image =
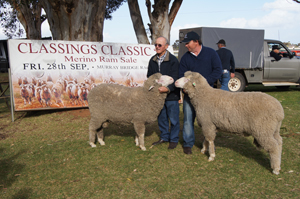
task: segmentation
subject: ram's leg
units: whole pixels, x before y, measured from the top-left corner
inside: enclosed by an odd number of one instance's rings
[[[280,147],[277,141],[274,137],[272,134],[272,136],[265,137],[267,136],[260,137],[256,137],[256,139],[258,142],[262,147],[262,148],[268,152],[270,156],[270,160],[271,168],[273,169],[273,173],[277,175],[279,174],[280,168],[280,160],[281,156]],[[261,133],[264,135],[266,135],[266,133]]]
[[[92,147],[96,147],[95,143],[97,131],[98,129],[102,128],[101,125],[103,123],[99,123],[99,121],[95,119],[91,118],[89,126],[89,143],[91,146]]]
[[[205,154],[206,150],[207,152],[209,147],[209,142],[205,139],[204,138],[203,144],[203,148],[201,149],[201,153],[204,154]]]
[[[134,128],[138,137],[138,142],[140,147],[144,152],[146,149],[144,145],[144,139],[145,131],[145,127],[144,123],[134,123]]]
[[[208,161],[213,161],[216,155],[215,152],[215,148],[214,141],[209,141],[209,156],[210,154]]]
[[[216,155],[215,152],[215,147],[214,142],[216,135],[216,129],[214,125],[204,126],[203,124],[202,128],[203,134],[205,138],[206,142],[204,146],[206,149],[207,151],[207,146],[208,144],[209,157],[208,161],[213,161]]]
[[[278,125],[276,130],[274,134],[274,137],[278,144],[279,152],[278,151],[280,159],[280,165],[281,163],[282,147],[283,142],[282,141],[282,136],[281,138],[280,133],[281,121]],[[281,167],[279,167],[279,170],[281,170]]]
[[[102,125],[101,129],[98,129],[97,134],[98,141],[100,144],[101,145],[105,145],[104,138],[104,134],[103,129],[108,127],[108,122],[104,122]]]
[[[99,141],[100,145],[105,145],[104,139],[104,135],[103,128],[101,128],[97,133],[98,143]]]
[[[136,134],[135,139],[136,146],[139,146],[138,136]]]

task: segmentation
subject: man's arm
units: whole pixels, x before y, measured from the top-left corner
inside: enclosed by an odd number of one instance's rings
[[[271,51],[270,56],[274,57],[276,61],[279,61],[282,57],[273,51]]]

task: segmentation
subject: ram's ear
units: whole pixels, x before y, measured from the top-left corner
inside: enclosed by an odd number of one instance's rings
[[[153,85],[149,87],[148,91],[152,90],[154,87]]]

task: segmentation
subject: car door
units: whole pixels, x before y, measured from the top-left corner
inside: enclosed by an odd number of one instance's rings
[[[268,44],[269,51],[270,53],[273,45],[277,45],[280,47],[280,51],[283,56],[279,61],[276,61],[273,57],[269,56],[265,57],[265,70],[264,81],[270,81],[285,82],[283,81],[292,82],[297,82],[299,78],[299,73],[300,69],[299,60],[297,57],[290,58],[292,54],[291,53],[285,46],[280,43],[275,43],[273,42]]]

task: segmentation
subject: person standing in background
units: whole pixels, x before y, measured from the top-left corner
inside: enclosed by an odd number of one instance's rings
[[[218,50],[216,51],[218,54],[220,58],[222,65],[223,72],[221,77],[219,80],[221,84],[221,88],[220,89],[224,90],[229,91],[228,87],[229,79],[235,77],[235,65],[234,58],[232,52],[228,49],[226,47],[226,43],[224,39],[222,39],[217,43],[218,47]]]

